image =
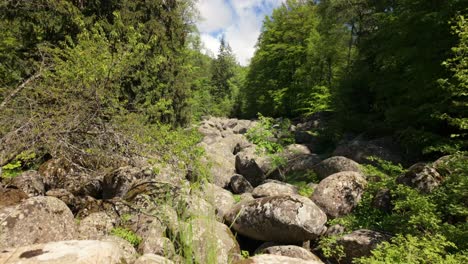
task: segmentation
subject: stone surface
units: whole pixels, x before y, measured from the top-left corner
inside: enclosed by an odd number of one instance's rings
[[[128,166],[117,169],[105,175],[102,182],[103,194],[102,192],[103,199],[110,199],[114,197],[123,197],[131,187],[132,183],[138,180],[142,180],[148,178],[152,176],[152,171],[145,168],[139,168]]]
[[[372,201],[372,206],[383,211],[387,213],[391,213],[393,206],[391,200],[392,199],[390,190],[385,188],[378,191],[375,195]]]
[[[284,150],[280,155],[288,160],[291,160],[305,155],[309,155],[312,154],[308,147],[306,145],[296,144],[293,144],[286,146]]]
[[[18,204],[27,199],[28,199],[28,195],[26,193],[19,189],[6,188],[0,187],[0,209],[6,207],[12,206]]]
[[[197,218],[190,221],[193,236],[192,238],[193,248],[195,252],[195,257],[198,263],[208,263],[210,253],[215,253],[216,259],[214,263],[223,264],[231,263],[239,259],[240,253],[239,245],[228,226],[213,220]]]
[[[112,229],[116,223],[114,219],[110,218],[105,212],[97,212],[91,214],[85,218],[79,221],[78,230],[78,238],[85,240],[98,240],[110,234]]]
[[[314,261],[318,263],[323,263],[319,258],[309,251],[301,247],[293,245],[269,245],[271,246],[266,246],[262,247],[262,246],[254,253],[257,254],[268,254],[284,256],[288,257],[301,259],[306,260],[310,260]]]
[[[46,192],[46,196],[50,196],[59,199],[65,203],[72,211],[73,213],[76,209],[77,211],[78,203],[78,199],[71,193],[68,190],[64,189],[51,189]]]
[[[137,253],[134,247],[131,243],[124,239],[113,235],[109,235],[101,239],[101,241],[105,242],[109,242],[114,244],[117,245],[124,258],[127,264],[128,263],[133,263],[136,259],[138,254]]]
[[[9,264],[42,264],[100,264],[104,263],[109,264],[121,264],[125,261],[123,253],[115,243],[98,241],[86,240],[79,241],[73,240],[67,241],[51,242],[43,244],[37,244],[30,246],[25,246],[17,248],[11,248],[0,250],[0,263]]]
[[[298,189],[296,186],[286,183],[274,180],[266,180],[268,181],[254,188],[252,192],[252,196],[255,198],[265,197],[269,196],[286,195],[291,195],[298,194]]]
[[[268,254],[260,254],[262,255],[257,255],[241,261],[235,263],[238,264],[322,264],[324,263],[320,261],[306,260],[298,258],[293,258],[285,256],[276,255]]]
[[[15,186],[25,192],[30,197],[42,195],[46,194],[45,193],[45,186],[41,175],[36,171],[27,171],[22,173],[16,177],[12,179],[12,185]]]
[[[0,209],[0,248],[5,247],[16,247],[46,242],[75,239],[76,235],[76,225],[71,211],[64,203],[56,198],[39,196],[30,198],[13,208],[8,207]]]
[[[298,195],[283,195],[260,198],[235,205],[226,218],[236,232],[253,239],[264,241],[271,241],[289,243],[296,243],[305,241],[315,239],[325,231],[324,225],[327,220],[325,213],[309,199]]]
[[[212,204],[215,208],[217,216],[219,220],[223,221],[225,214],[235,205],[235,200],[232,193],[218,186],[213,184],[208,183],[203,187],[203,191],[206,200]]]
[[[375,249],[379,243],[389,240],[391,237],[388,235],[378,232],[370,230],[364,229],[353,231],[353,232],[342,237],[337,240],[337,244],[343,246],[343,250],[346,255],[344,259],[339,262],[352,264],[352,259],[371,255],[371,250]]]
[[[255,147],[250,147],[238,153],[235,157],[235,168],[237,173],[245,177],[250,183],[254,187],[255,187],[262,183],[266,178],[266,174],[271,168],[271,160],[265,157],[262,157],[258,155]]]
[[[397,183],[406,185],[425,193],[430,193],[443,182],[443,178],[434,167],[427,165],[423,163],[417,163],[410,167],[407,172],[399,176],[396,180]]]
[[[321,180],[333,174],[344,171],[350,171],[361,172],[360,165],[356,162],[352,160],[342,156],[335,156],[324,160],[313,167],[314,171]]]
[[[234,194],[240,194],[250,192],[252,192],[253,188],[249,181],[239,174],[235,174],[231,177],[230,182],[230,184],[229,185]]]
[[[175,249],[173,243],[168,238],[164,237],[150,236],[146,236],[140,244],[138,248],[138,252],[141,254],[154,254],[166,257],[170,259],[174,257],[175,255]]]
[[[350,213],[357,205],[360,201],[367,183],[366,181],[360,173],[350,171],[346,171],[331,175],[321,181],[315,189],[311,199],[321,208],[322,208],[327,215],[332,218],[343,216]]]
[[[135,264],[173,264],[174,262],[169,259],[153,254],[144,254],[144,255],[138,258],[134,263]]]

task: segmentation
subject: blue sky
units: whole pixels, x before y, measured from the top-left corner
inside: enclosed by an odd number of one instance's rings
[[[241,65],[247,65],[255,50],[255,45],[260,32],[261,26],[265,15],[270,15],[273,9],[286,0],[198,0],[197,7],[200,14],[200,21],[197,23],[205,49],[207,53],[213,55],[217,53],[219,46],[219,38],[223,33]]]

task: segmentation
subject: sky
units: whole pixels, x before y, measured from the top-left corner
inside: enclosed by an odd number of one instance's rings
[[[263,18],[267,15],[271,15],[273,9],[281,5],[285,0],[198,0],[197,6],[201,18],[197,25],[207,54],[216,55],[219,48],[219,39],[224,34],[227,41],[231,47],[239,63],[244,66],[248,64],[255,51],[255,45],[261,29]]]

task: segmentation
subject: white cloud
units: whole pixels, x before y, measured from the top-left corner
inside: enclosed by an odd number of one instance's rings
[[[241,65],[247,65],[253,55],[255,50],[255,46],[265,15],[270,15],[271,10],[279,5],[286,0],[199,0],[198,7],[203,20],[197,24],[201,34],[201,38],[207,50],[211,51],[212,54],[217,54],[219,46],[219,39],[224,33],[227,41],[231,47]]]

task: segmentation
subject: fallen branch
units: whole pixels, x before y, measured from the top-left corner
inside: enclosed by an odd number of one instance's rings
[[[3,109],[12,98],[28,85],[28,84],[36,79],[41,76],[41,72],[39,72],[35,74],[27,79],[22,83],[7,96],[0,105],[0,111],[3,110]]]

